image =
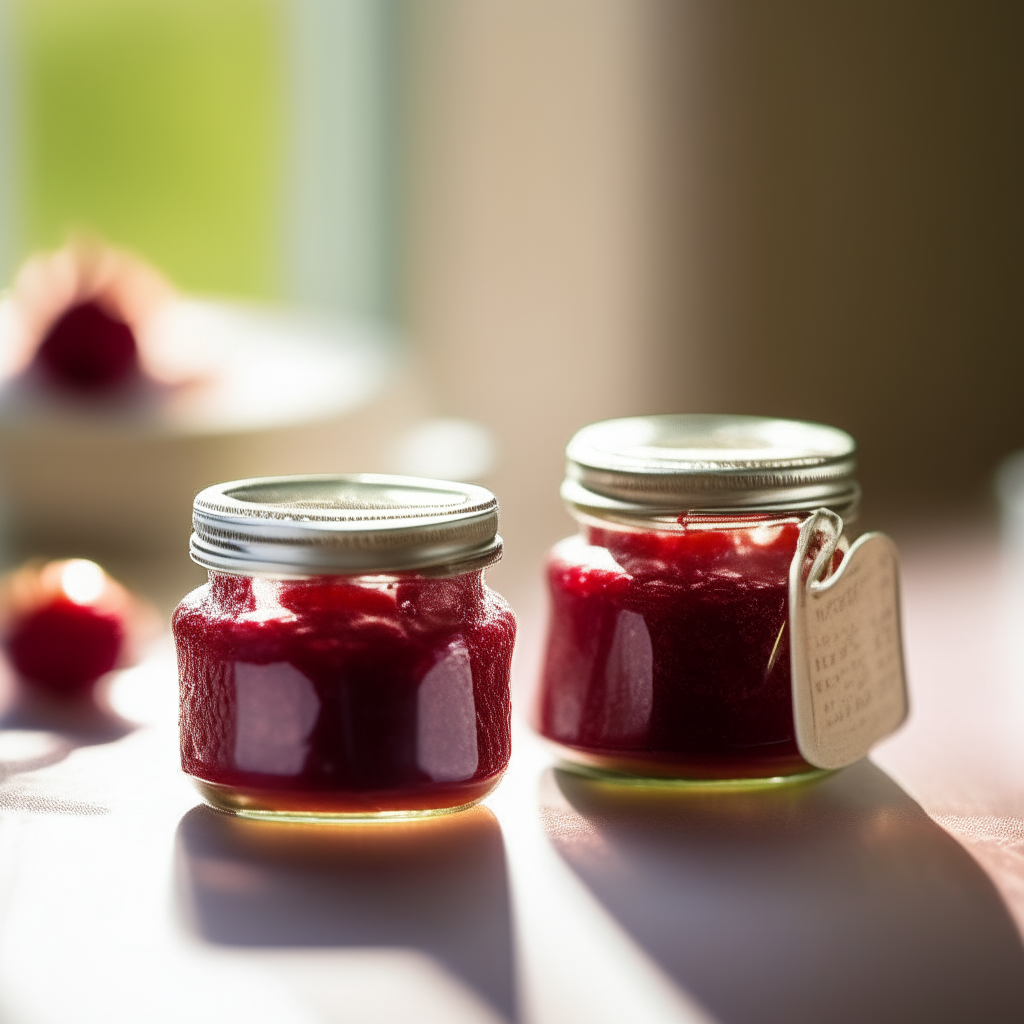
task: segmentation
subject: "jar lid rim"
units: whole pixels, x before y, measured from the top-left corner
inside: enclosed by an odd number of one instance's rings
[[[694,414],[634,417],[596,422],[580,429],[566,448],[566,478],[561,492],[566,501],[582,508],[648,511],[661,510],[811,508],[856,502],[859,491],[856,482],[856,443],[849,434],[835,427],[810,422],[755,416]]]
[[[498,535],[498,501],[488,489],[472,484],[385,474],[316,474],[296,476],[250,478],[222,483],[203,489],[193,501],[193,532],[190,545],[192,559],[206,568],[237,572],[275,572],[311,574],[367,574],[410,571],[452,574],[496,562],[501,554],[501,539]]]

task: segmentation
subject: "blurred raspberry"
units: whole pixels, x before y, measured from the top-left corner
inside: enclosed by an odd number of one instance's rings
[[[97,681],[113,669],[132,663],[141,610],[130,594],[93,562],[75,559],[25,567],[12,574],[6,583],[3,643],[9,659],[24,687],[56,698],[79,698],[89,695]]]
[[[91,239],[77,238],[57,252],[35,254],[19,269],[11,294],[9,324],[0,347],[0,374],[11,379],[33,369],[44,383],[81,395],[101,395],[142,376],[163,381],[166,375],[162,370],[166,356],[150,336],[152,322],[173,297],[173,288],[156,270],[134,255]]]
[[[74,306],[60,316],[48,331],[36,353],[35,362],[50,381],[66,389],[86,393],[98,392],[117,387],[139,374],[138,352],[133,332],[125,322],[111,315],[94,301],[88,301]]]

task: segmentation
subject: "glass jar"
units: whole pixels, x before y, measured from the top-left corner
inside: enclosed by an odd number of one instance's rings
[[[181,763],[207,802],[220,809],[251,817],[306,818],[414,817],[458,810],[475,804],[498,784],[510,757],[510,665],[517,622],[507,603],[484,584],[484,569],[502,556],[495,497],[482,487],[374,474],[245,479],[208,488],[195,498],[191,555],[209,571],[209,582],[186,596],[173,615],[180,684]]]
[[[534,720],[539,733],[556,744],[566,765],[626,781],[655,778],[701,783],[779,781],[817,772],[800,754],[795,735],[788,627],[790,574],[802,522],[818,508],[829,508],[849,521],[856,510],[855,443],[847,433],[822,425],[754,417],[679,415],[607,421],[584,427],[569,443],[562,495],[580,531],[556,545],[547,561],[551,619]],[[841,537],[832,561],[835,569],[849,544]]]

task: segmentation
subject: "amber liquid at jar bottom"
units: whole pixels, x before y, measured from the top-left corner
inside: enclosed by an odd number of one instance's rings
[[[799,519],[761,519],[727,523],[681,516],[679,532],[590,527],[555,546],[547,564],[552,613],[535,723],[542,735],[560,745],[567,760],[604,770],[642,776],[704,780],[754,779],[796,775],[813,771],[797,749],[792,708],[788,619],[788,576],[799,533]]]
[[[433,813],[476,803],[499,782],[510,755],[509,675],[516,621],[506,602],[483,584],[482,571],[445,579],[389,578],[277,580],[210,573],[210,583],[187,595],[173,616],[181,692],[181,755],[183,770],[195,778],[208,801],[225,809],[254,814],[369,815]]]

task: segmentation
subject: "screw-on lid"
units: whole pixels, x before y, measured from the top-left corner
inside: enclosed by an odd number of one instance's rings
[[[847,517],[855,509],[860,491],[854,478],[856,446],[852,436],[839,429],[815,423],[748,416],[721,415],[662,415],[602,421],[580,429],[568,444],[566,475],[561,491],[563,499],[573,507],[597,514],[677,515],[686,511],[797,511],[828,507]]]
[[[497,534],[498,502],[491,492],[479,486],[413,477],[368,474],[349,474],[258,478],[218,484],[202,490],[194,500],[190,552],[193,560],[206,568],[239,573],[274,573],[287,575],[378,574],[408,570],[441,576],[481,568],[501,558],[502,540]]]

